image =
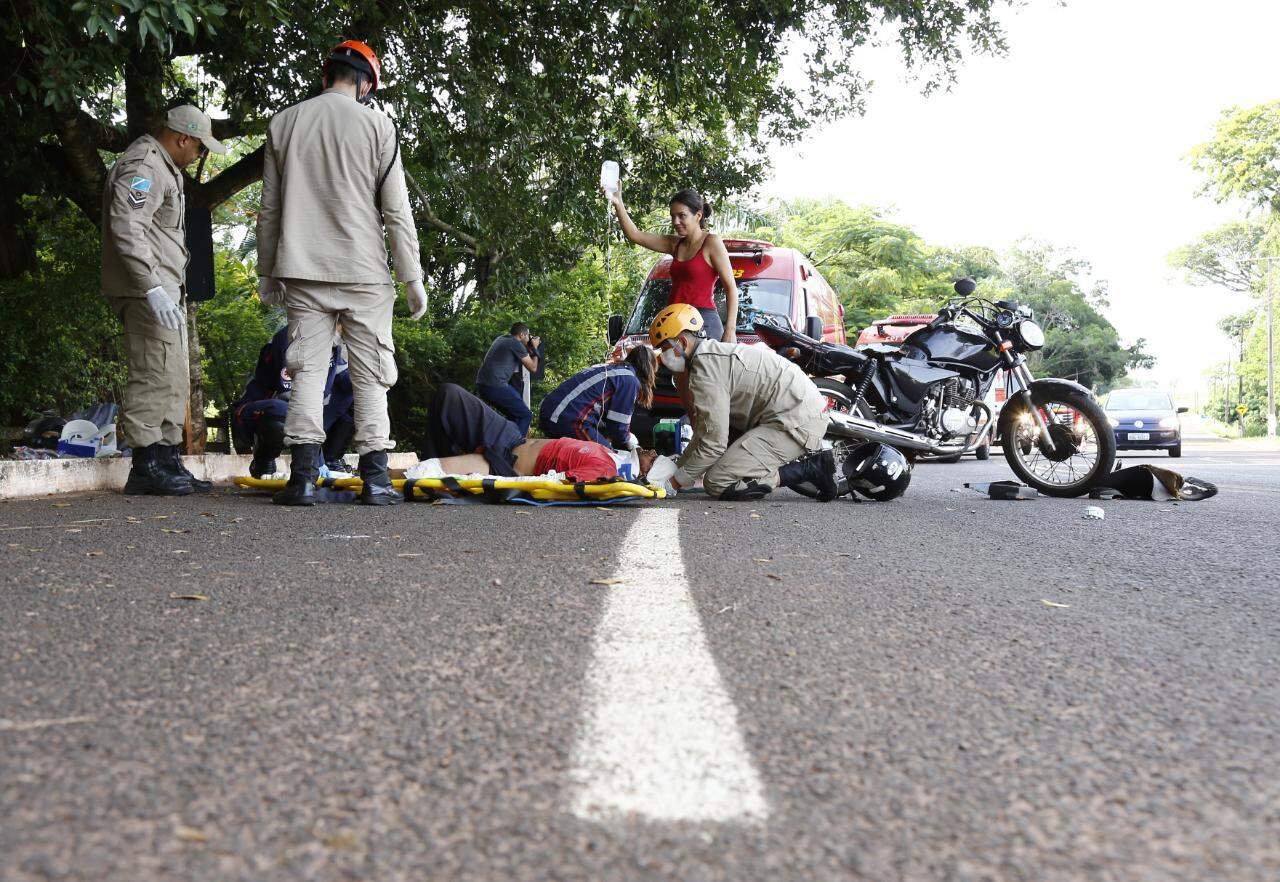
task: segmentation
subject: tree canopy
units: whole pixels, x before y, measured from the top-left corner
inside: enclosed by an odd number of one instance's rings
[[[1202,235],[1194,242],[1176,249],[1168,258],[1170,265],[1183,270],[1188,281],[1194,284],[1217,285],[1236,292],[1256,293],[1260,288],[1264,275],[1264,265],[1255,259],[1267,234],[1267,225],[1260,221],[1247,219],[1229,222]]]
[[[719,195],[748,188],[765,174],[764,145],[770,139],[793,140],[813,124],[861,108],[866,86],[855,64],[856,50],[886,34],[921,73],[925,88],[948,82],[965,50],[998,51],[1004,44],[993,10],[1008,0],[861,1],[802,0],[784,5],[766,0],[602,0],[588,5],[570,0],[430,2],[419,0],[330,0],[288,5],[272,0],[14,0],[0,30],[0,48],[17,66],[0,86],[0,107],[13,127],[9,149],[0,163],[0,276],[28,269],[34,256],[22,195],[69,199],[94,221],[108,154],[155,125],[168,98],[182,91],[227,113],[214,129],[218,138],[261,135],[271,114],[318,91],[320,62],[341,36],[368,40],[384,59],[387,87],[379,97],[400,125],[420,222],[427,231],[428,268],[442,289],[474,284],[483,293],[496,291],[493,272],[502,265],[516,284],[530,274],[569,265],[601,229],[603,213],[593,195],[596,170],[604,157],[622,161],[633,200],[652,201],[680,183]],[[188,186],[191,204],[216,205],[260,178],[262,152],[251,149],[207,183]],[[805,74],[797,80],[782,76],[789,46]]]
[[[1218,200],[1239,199],[1259,208],[1280,212],[1280,100],[1246,108],[1232,107],[1224,111],[1216,126],[1213,138],[1195,147],[1190,154],[1193,167],[1205,176],[1202,192]]]
[[[1190,157],[1193,167],[1203,175],[1201,193],[1220,201],[1239,200],[1246,204],[1250,217],[1223,225],[1170,254],[1170,263],[1185,270],[1189,281],[1259,295],[1275,283],[1276,261],[1280,259],[1280,100],[1249,107],[1229,107],[1223,112],[1211,139],[1193,148]],[[1238,422],[1247,434],[1260,434],[1267,429],[1267,334],[1266,311],[1261,302],[1249,313],[1224,319],[1218,327],[1240,349],[1235,392],[1224,382],[1211,397],[1209,411],[1222,414],[1225,422]],[[1248,409],[1242,418],[1233,408],[1241,403]],[[1232,370],[1228,363],[1222,374]]]

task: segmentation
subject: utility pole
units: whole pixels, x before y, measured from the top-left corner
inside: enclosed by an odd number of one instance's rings
[[[1239,349],[1239,355],[1236,363],[1237,379],[1237,405],[1244,405],[1243,369],[1244,351],[1245,345],[1246,333],[1243,329],[1240,336]],[[1237,412],[1237,419],[1240,439],[1245,437],[1245,417]]]
[[[1238,262],[1259,262],[1267,265],[1263,276],[1265,292],[1267,299],[1266,315],[1267,319],[1267,391],[1266,414],[1267,438],[1276,439],[1277,429],[1275,399],[1274,368],[1275,364],[1274,349],[1274,301],[1275,297],[1273,279],[1275,261],[1280,260],[1278,256],[1266,256],[1262,257],[1243,258]]]
[[[1273,266],[1269,264],[1267,276],[1267,340],[1268,354],[1267,377],[1267,438],[1275,439],[1277,432],[1277,425],[1275,405],[1274,372],[1274,286],[1273,279],[1274,271]]]
[[[1226,371],[1223,385],[1224,391],[1224,420],[1229,425],[1233,411],[1231,400],[1231,363],[1228,357],[1225,366]],[[1241,417],[1239,422],[1244,423]]]

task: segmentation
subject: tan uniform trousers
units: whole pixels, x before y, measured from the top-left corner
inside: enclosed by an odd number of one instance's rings
[[[392,333],[392,312],[395,299],[394,285],[387,283],[333,283],[284,278],[289,344],[285,361],[293,381],[285,425],[286,444],[322,444],[326,438],[323,426],[323,399],[337,323],[341,322],[354,398],[354,442],[358,454],[392,449],[386,394],[397,380]]]
[[[703,475],[703,486],[708,494],[718,498],[727,490],[741,483],[752,481],[771,487],[777,487],[779,466],[819,449],[828,419],[824,416],[815,425],[799,431],[789,431],[775,424],[764,424],[748,430],[727,447],[724,453]]]
[[[108,303],[123,325],[128,372],[120,430],[126,443],[133,449],[159,443],[181,445],[190,391],[186,326],[175,332],[158,325],[145,298],[127,297],[108,297]]]

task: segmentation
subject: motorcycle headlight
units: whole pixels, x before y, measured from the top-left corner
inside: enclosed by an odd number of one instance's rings
[[[1018,325],[1018,334],[1025,349],[1034,350],[1043,347],[1045,340],[1044,332],[1038,324],[1030,320],[1023,320]]]
[[[1176,416],[1169,416],[1159,420],[1159,427],[1167,429],[1176,428],[1179,423]]]

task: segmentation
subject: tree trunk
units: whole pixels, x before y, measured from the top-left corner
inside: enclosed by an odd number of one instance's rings
[[[476,296],[483,302],[496,303],[499,298],[499,292],[493,284],[497,266],[502,257],[502,253],[497,249],[489,251],[481,251],[476,254],[475,269]]]
[[[203,376],[201,362],[201,348],[197,320],[198,304],[189,300],[186,305],[187,319],[190,380],[189,415],[187,427],[186,452],[192,455],[200,455],[204,453],[207,436],[204,407]]]
[[[3,210],[0,220],[0,279],[9,279],[16,278],[35,264],[35,250],[32,238],[19,222],[12,220],[10,211]],[[16,216],[19,211],[15,209],[11,214]]]
[[[165,79],[165,60],[153,44],[148,48],[132,52],[124,66],[126,124],[128,141],[132,141],[144,134],[151,132],[160,123],[164,101],[163,94]],[[137,27],[135,20],[130,22],[132,29]]]

